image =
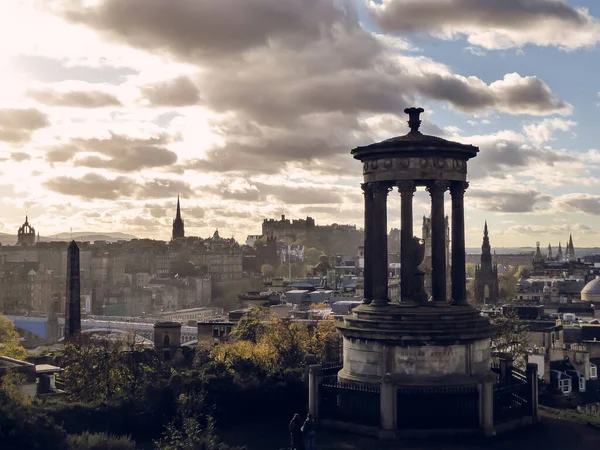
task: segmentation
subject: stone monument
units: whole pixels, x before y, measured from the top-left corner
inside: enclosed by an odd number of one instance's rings
[[[67,251],[66,303],[65,308],[65,324],[64,335],[65,341],[73,339],[81,330],[81,311],[80,288],[80,251],[74,239],[70,244]]]
[[[526,372],[515,369],[501,381],[502,361],[492,360],[490,347],[493,330],[489,320],[467,302],[466,291],[464,200],[468,160],[476,156],[479,148],[419,133],[421,108],[408,108],[410,133],[353,150],[352,155],[363,163],[365,212],[364,273],[364,300],[337,326],[343,338],[343,364],[330,366],[313,365],[309,371],[309,408],[322,426],[388,438],[437,435],[482,433],[489,435],[537,421],[537,365],[528,363]],[[392,303],[388,297],[387,224],[387,196],[396,187],[401,195],[401,299]],[[413,236],[413,194],[418,187],[424,187],[431,196],[431,282],[431,297],[424,290],[425,272],[421,269],[426,250],[424,241]],[[451,284],[447,290],[446,221],[443,198],[448,189],[451,197]]]
[[[488,319],[467,303],[466,290],[464,219],[464,194],[466,189],[467,161],[476,156],[479,148],[421,134],[419,130],[422,108],[408,108],[410,132],[406,135],[352,150],[352,155],[363,163],[365,210],[365,263],[363,304],[354,309],[339,328],[344,340],[344,366],[337,376],[343,382],[377,383],[386,375],[399,384],[430,379],[438,386],[446,378],[467,383],[490,370],[490,340],[492,329]],[[392,304],[387,297],[387,196],[394,187],[398,189],[401,199],[401,302]],[[419,269],[424,253],[419,240],[413,236],[413,194],[419,186],[424,186],[431,196],[431,302],[424,293],[423,274]],[[444,195],[450,189],[452,205],[451,224],[452,243],[451,302],[447,301],[446,261]]]

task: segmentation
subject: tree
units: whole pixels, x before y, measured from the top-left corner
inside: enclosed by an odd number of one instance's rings
[[[268,264],[263,264],[261,267],[261,272],[264,277],[268,277],[270,278],[274,276],[276,271],[276,270],[272,265]]]
[[[65,431],[54,422],[47,414],[41,413],[35,409],[27,402],[23,402],[23,397],[20,393],[19,387],[14,385],[19,379],[10,374],[9,377],[4,376],[0,388],[0,444],[1,449],[64,450],[69,449],[66,439]]]
[[[217,435],[216,431],[215,422],[212,416],[204,412],[205,408],[204,402],[205,398],[204,393],[192,391],[180,394],[178,401],[178,410],[176,418],[167,426],[161,439],[155,442],[157,450],[236,450],[221,442]]]
[[[518,315],[513,311],[509,311],[504,315],[497,318],[492,322],[496,329],[496,332],[492,340],[492,347],[501,352],[508,353],[512,355],[516,365],[523,367],[525,366],[527,356],[527,350],[530,344],[530,336],[527,327],[522,322]]]
[[[517,280],[514,275],[514,273],[501,274],[498,276],[499,286],[499,296],[501,300],[511,300],[515,297],[516,291],[516,286]]]
[[[256,344],[266,330],[266,326],[263,322],[264,317],[267,312],[262,308],[256,308],[249,311],[248,314],[241,318],[234,327],[230,336],[236,340],[248,341]]]
[[[529,267],[525,266],[519,266],[515,275],[517,279],[517,280],[521,278],[528,279],[531,275],[531,271]]]
[[[466,277],[469,278],[474,278],[475,274],[475,269],[476,265],[472,263],[467,263],[466,266]]]
[[[118,338],[113,336],[99,337],[80,335],[76,341],[67,343],[63,351],[61,364],[65,367],[62,377],[68,392],[75,399],[86,402],[99,402],[119,398],[140,396],[147,385],[158,378],[160,368],[160,364],[154,351],[146,351],[139,348],[134,335],[128,335]]]
[[[27,354],[26,350],[20,345],[20,337],[14,324],[4,315],[0,314],[0,356],[5,356],[23,361],[26,358]]]
[[[320,261],[320,257],[325,255],[325,253],[313,247],[311,248],[305,249],[304,254],[304,262],[308,264],[313,266],[317,265]]]

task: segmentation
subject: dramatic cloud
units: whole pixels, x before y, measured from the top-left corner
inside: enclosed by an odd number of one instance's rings
[[[553,135],[555,131],[568,131],[577,124],[575,122],[558,118],[551,118],[549,119],[545,119],[538,123],[525,125],[524,130],[525,134],[533,141],[538,144],[542,144],[552,139]]]
[[[76,196],[85,199],[92,199],[115,200],[133,194],[135,186],[131,179],[124,177],[119,177],[112,179],[106,178],[100,175],[92,173],[89,173],[80,178],[74,178],[66,176],[61,176],[49,180],[44,183],[45,187],[61,194],[71,196]]]
[[[121,106],[121,103],[117,97],[108,93],[100,91],[62,91],[56,90],[48,86],[47,88],[28,91],[28,96],[38,102],[49,106],[62,107],[87,108],[93,108],[114,107]]]
[[[469,164],[469,179],[478,179],[488,176],[503,177],[510,173],[524,174],[525,170],[532,169],[540,171],[547,167],[556,172],[555,165],[561,163],[561,169],[566,168],[570,169],[581,170],[582,166],[575,156],[564,151],[559,151],[546,147],[538,147],[530,145],[525,136],[511,131],[503,131],[490,135],[464,137],[455,135],[448,138],[475,145],[480,148],[479,154]]]
[[[188,183],[179,180],[161,179],[154,179],[153,181],[148,181],[141,185],[137,193],[137,197],[146,199],[163,198],[174,198],[178,195],[182,195],[184,197],[191,197],[194,193]]]
[[[169,141],[166,135],[143,139],[110,133],[110,138],[78,138],[72,139],[66,144],[54,147],[48,151],[46,158],[51,162],[63,162],[75,158],[78,153],[93,153],[97,155],[85,155],[74,159],[74,165],[94,168],[111,169],[124,172],[137,171],[146,168],[171,166],[177,162],[177,154],[164,147]]]
[[[358,187],[351,189],[342,189],[341,187],[328,185],[318,186],[306,184],[298,185],[265,184],[265,183],[237,179],[230,182],[223,182],[216,186],[207,186],[204,190],[215,194],[226,200],[249,201],[274,203],[290,205],[317,204],[341,204],[349,200],[355,201],[360,199],[360,192]]]
[[[19,162],[26,161],[31,159],[31,157],[29,154],[21,152],[12,152],[10,156],[13,161]]]
[[[315,0],[289,0],[284,2],[257,0],[231,0],[220,2],[205,0],[185,0],[171,3],[167,9],[163,0],[108,0],[85,6],[83,1],[66,1],[61,13],[71,21],[88,25],[119,41],[124,40],[135,46],[151,51],[161,50],[173,53],[187,60],[203,61],[208,59],[225,58],[242,53],[253,48],[281,41],[291,44],[302,45],[305,39],[323,32],[322,25],[334,26],[341,14],[333,1]]]
[[[476,77],[466,77],[453,73],[450,68],[424,57],[402,54],[407,44],[376,35],[364,29],[351,5],[328,0],[296,0],[281,2],[270,0],[231,0],[223,2],[204,0],[171,2],[166,9],[162,0],[105,0],[90,4],[75,0],[62,2],[65,6],[53,11],[71,22],[86,25],[112,40],[145,50],[159,50],[168,57],[185,64],[198,66],[196,74],[172,78],[140,87],[141,94],[151,106],[184,106],[198,103],[221,116],[211,123],[212,129],[223,141],[195,161],[178,168],[217,172],[274,173],[289,169],[290,162],[304,167],[325,166],[343,152],[378,138],[377,132],[365,119],[380,114],[398,114],[423,96],[448,103],[461,112],[497,110],[513,114],[568,114],[572,108],[553,94],[545,82],[536,77],[523,77],[515,73],[489,84]]]
[[[547,84],[542,80],[536,77],[523,77],[516,73],[505,74],[503,79],[494,82],[488,85],[476,77],[463,77],[451,74],[428,74],[414,81],[421,93],[431,98],[448,101],[457,109],[464,112],[473,112],[486,109],[494,109],[510,114],[520,114],[543,115],[556,113],[561,114],[571,114],[572,106],[553,95]]]
[[[542,46],[554,46],[568,50],[595,45],[600,39],[600,27],[597,20],[589,15],[588,11],[582,8],[575,8],[560,0],[507,0],[503,1],[489,0],[387,0],[379,2],[371,0],[368,5],[371,16],[384,31],[413,32],[424,31],[441,38],[450,39],[458,35],[466,35],[470,44],[490,49],[504,49],[532,44]]]
[[[172,80],[148,84],[140,87],[140,91],[143,97],[148,101],[151,106],[162,107],[173,107],[193,105],[198,103],[199,99],[199,90],[189,78],[185,76],[181,76]]]
[[[155,179],[151,181],[137,182],[129,177],[121,176],[111,179],[95,173],[88,173],[80,178],[61,176],[48,180],[44,184],[47,188],[64,195],[79,197],[88,200],[94,199],[115,200],[128,197],[139,199],[174,198],[179,194],[190,196],[195,193],[188,184],[182,181],[165,179]]]
[[[480,188],[468,189],[467,200],[470,205],[480,210],[487,211],[507,213],[523,213],[535,211],[537,203],[543,202],[547,202],[551,200],[551,196],[532,189],[506,187],[502,189],[487,190]]]
[[[46,127],[50,125],[48,118],[45,114],[36,109],[0,109],[0,141],[16,144],[23,144],[30,140],[33,133],[37,130]]]
[[[600,195],[580,193],[573,193],[560,196],[553,199],[552,205],[557,211],[576,213],[582,213],[592,215],[600,215]]]
[[[592,228],[583,224],[575,224],[571,225],[567,224],[558,224],[554,225],[513,225],[504,230],[499,232],[499,234],[509,235],[507,236],[516,235],[531,235],[539,237],[541,235],[553,235],[567,238],[569,233],[583,234],[593,232]]]

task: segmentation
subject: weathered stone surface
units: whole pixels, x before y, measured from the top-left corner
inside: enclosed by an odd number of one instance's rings
[[[453,375],[475,376],[489,372],[490,360],[490,337],[493,332],[488,320],[480,315],[476,309],[470,306],[457,306],[434,304],[423,305],[403,305],[391,304],[384,307],[361,305],[352,312],[339,327],[344,339],[344,366],[338,377],[344,381],[376,383],[387,374],[394,376],[414,376],[435,377]]]

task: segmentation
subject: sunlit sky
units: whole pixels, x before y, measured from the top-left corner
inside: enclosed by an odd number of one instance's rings
[[[480,245],[484,219],[488,221],[493,246],[534,246],[536,241],[558,245],[572,233],[576,246],[600,246],[600,147],[598,143],[600,96],[600,2],[547,0],[385,0],[381,1],[317,0],[5,0],[0,3],[0,146],[2,161],[0,232],[14,234],[26,215],[43,237],[66,231],[122,232],[142,237],[169,239],[177,194],[181,195],[187,235],[209,236],[217,227],[221,235],[243,240],[248,234],[260,234],[262,218],[313,216],[319,225],[336,222],[362,225],[361,165],[350,157],[350,149],[407,132],[405,106],[424,106],[423,132],[480,146],[480,155],[471,161],[467,197],[467,247]],[[399,196],[396,192],[389,197],[389,227],[399,227]],[[414,210],[417,218],[428,213],[428,195],[418,191]]]

